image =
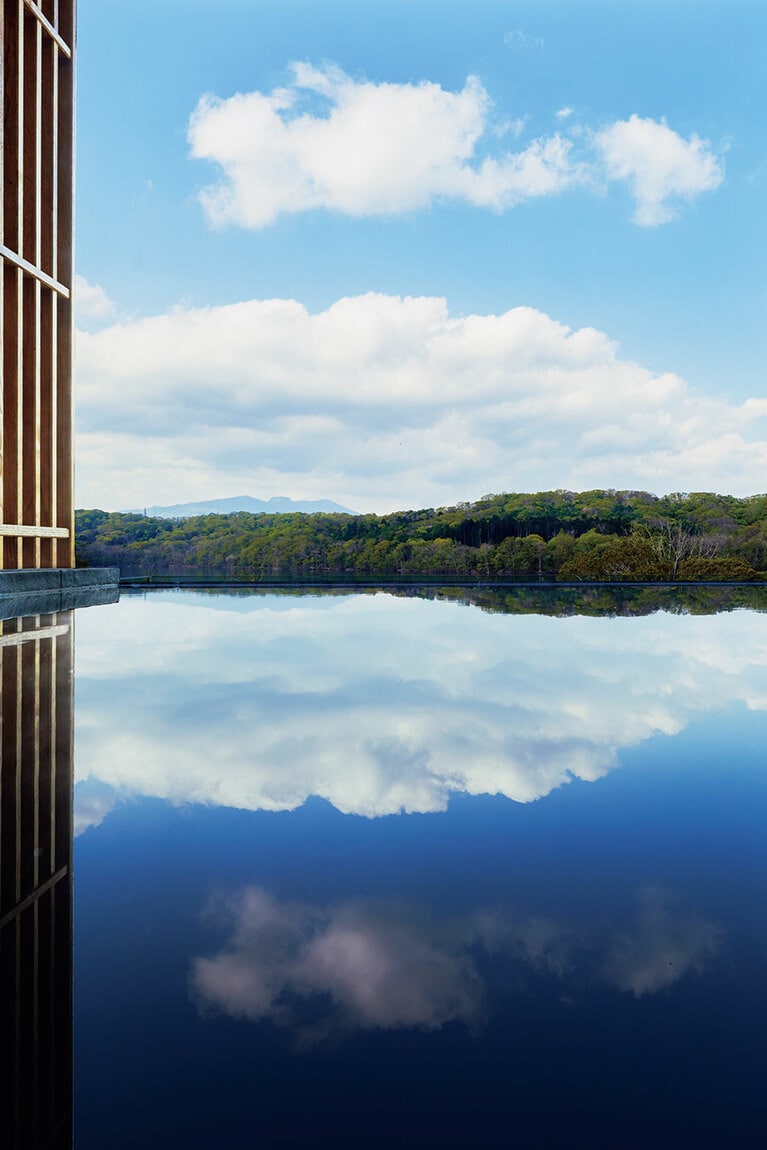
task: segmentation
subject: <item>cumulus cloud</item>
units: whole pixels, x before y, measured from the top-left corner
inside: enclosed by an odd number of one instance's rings
[[[626,182],[636,203],[635,222],[644,226],[655,226],[670,221],[677,213],[680,202],[691,200],[702,193],[716,188],[723,182],[724,172],[722,161],[713,153],[710,142],[693,135],[688,140],[675,132],[664,122],[633,115],[627,120],[617,121],[596,134],[593,143],[602,157],[607,179]]]
[[[329,498],[370,511],[447,504],[484,491],[606,487],[666,490],[725,490],[735,494],[761,490],[767,457],[767,410],[757,399],[737,404],[696,394],[672,373],[656,373],[622,358],[608,335],[592,328],[572,330],[532,307],[518,307],[499,315],[452,316],[444,299],[367,295],[342,299],[315,315],[294,300],[254,300],[212,308],[181,308],[156,317],[116,323],[97,333],[79,333],[77,342],[78,500],[81,506],[130,507],[156,503],[159,490],[169,502],[235,491]]]
[[[76,322],[79,328],[87,328],[98,325],[102,325],[115,319],[117,312],[115,305],[101,285],[92,283],[80,275],[75,275],[74,300]]]
[[[701,713],[739,701],[756,710],[767,705],[767,637],[752,613],[611,620],[491,616],[445,603],[378,595],[215,598],[187,593],[121,601],[120,610],[92,608],[78,621],[76,778],[111,787],[118,799],[138,795],[254,810],[290,810],[319,795],[343,812],[372,818],[404,812],[444,811],[452,793],[501,794],[521,803],[537,800],[575,777],[592,782],[618,766],[622,750],[658,734],[673,736]],[[135,641],[150,628],[152,644]],[[92,800],[82,816],[94,822]],[[107,627],[101,610],[111,610]]]
[[[478,78],[470,76],[461,92],[451,92],[430,81],[417,84],[377,83],[352,79],[335,66],[291,65],[292,84],[269,93],[251,92],[224,99],[203,96],[189,122],[191,156],[218,164],[222,178],[201,193],[201,200],[212,224],[261,228],[282,214],[322,208],[354,216],[398,214],[427,206],[435,200],[454,200],[501,211],[534,196],[550,195],[584,179],[584,173],[572,159],[570,141],[558,135],[535,140],[521,152],[481,156],[480,141],[490,127],[490,97]]]
[[[431,915],[425,908],[362,900],[323,906],[278,901],[261,887],[250,887],[227,899],[219,899],[208,912],[224,923],[229,935],[219,952],[192,959],[189,987],[201,1013],[223,1013],[237,1019],[265,1021],[291,1029],[302,1047],[355,1030],[411,1028],[433,1031],[457,1020],[476,1030],[488,1015],[489,992],[498,989],[485,979],[486,957],[501,960],[505,993],[516,983],[508,977],[512,969],[527,968],[550,978],[560,995],[563,980],[572,979],[580,989],[603,978],[619,990],[640,997],[668,988],[690,971],[702,972],[719,951],[725,934],[717,924],[673,909],[671,897],[658,891],[642,892],[642,908],[631,935],[595,930],[592,924],[580,924],[577,931],[564,922],[493,907],[452,917]],[[600,968],[599,955],[606,948],[610,955],[605,969]]]
[[[635,222],[655,226],[672,219],[679,202],[716,188],[723,180],[723,166],[708,142],[694,135],[686,140],[665,123],[633,115],[589,135],[580,125],[571,134],[539,136],[515,153],[498,145],[508,123],[523,131],[524,117],[495,123],[490,95],[477,76],[469,76],[462,90],[453,93],[436,83],[378,83],[350,77],[336,66],[293,63],[290,84],[269,92],[239,93],[226,99],[204,95],[189,121],[190,156],[218,165],[219,180],[202,191],[199,197],[212,224],[262,228],[283,214],[323,209],[358,217],[400,214],[448,200],[503,212],[531,198],[556,194],[575,186],[598,186],[605,181],[627,181],[636,200]],[[538,44],[518,32],[508,34],[507,43],[528,47]],[[573,109],[566,105],[555,114],[562,123],[573,115]]]

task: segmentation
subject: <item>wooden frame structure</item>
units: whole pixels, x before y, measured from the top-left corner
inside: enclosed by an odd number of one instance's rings
[[[1,0],[0,47],[2,54],[2,158],[0,165],[0,322],[2,357],[0,364],[0,409],[2,416],[0,447],[0,568],[74,567],[72,414],[73,155],[75,0]]]

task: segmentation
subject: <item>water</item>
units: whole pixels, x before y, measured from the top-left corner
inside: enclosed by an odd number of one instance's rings
[[[221,594],[160,591],[78,613],[76,623],[75,864],[75,1144],[77,1148],[290,1146],[749,1147],[763,1144],[765,1035],[767,736],[767,615],[749,608],[708,615],[663,611],[641,617],[492,613],[513,601],[483,600],[484,611],[453,598],[383,594]]]

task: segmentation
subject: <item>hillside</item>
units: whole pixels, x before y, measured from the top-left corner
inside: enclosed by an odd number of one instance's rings
[[[767,567],[767,495],[738,498],[707,493],[678,494],[660,497],[645,492],[598,490],[579,493],[565,491],[494,495],[452,507],[398,512],[383,516],[315,513],[206,515],[177,519],[90,510],[77,512],[78,562],[93,565],[117,565],[129,572],[216,571],[234,578],[443,575],[466,580],[545,575],[571,581],[751,580]]]

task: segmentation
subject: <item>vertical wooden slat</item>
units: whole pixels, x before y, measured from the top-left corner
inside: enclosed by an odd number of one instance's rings
[[[37,723],[38,687],[36,642],[27,640],[20,648],[21,658],[21,679],[20,692],[24,704],[21,708],[20,723],[19,804],[18,808],[20,872],[19,887],[19,899],[26,898],[36,887],[35,862],[34,853],[36,849],[38,776],[39,762],[39,732]],[[37,628],[37,620],[33,617],[25,621],[32,630]]]
[[[3,224],[3,242],[13,250],[19,251],[20,223],[19,181],[20,177],[19,164],[20,135],[22,111],[20,87],[20,40],[21,34],[20,9],[17,4],[5,5],[3,36],[4,103],[3,112],[3,195],[4,201]]]
[[[3,367],[3,471],[2,478],[4,517],[12,523],[18,514],[18,447],[16,414],[19,406],[18,389],[19,377],[18,318],[19,314],[18,301],[19,273],[13,267],[3,264],[3,316],[4,337],[2,349]],[[9,539],[6,543],[5,559],[7,566],[14,567],[17,541]]]
[[[73,352],[72,325],[72,300],[57,298],[56,351],[56,489],[58,513],[55,525],[68,528],[70,533],[69,541],[57,543],[57,563],[62,566],[74,566],[74,534],[72,424],[72,356]],[[74,136],[74,80],[73,61],[59,53],[56,147],[57,153],[57,277],[71,288],[73,281],[73,158]],[[74,0],[59,0],[59,30],[69,45],[74,46]]]
[[[59,298],[57,302],[56,343],[57,364],[56,369],[56,409],[57,413],[56,430],[57,451],[56,468],[57,519],[55,526],[68,528],[70,532],[69,540],[57,541],[58,565],[64,567],[74,566],[74,517],[72,493],[73,484],[71,387],[72,325],[70,302]]]
[[[46,526],[55,526],[54,481],[53,461],[55,453],[54,422],[54,409],[51,398],[55,395],[55,376],[53,356],[54,344],[54,293],[45,289],[40,290],[40,352],[38,366],[40,393],[40,431],[39,522]],[[42,539],[40,543],[40,566],[45,567],[55,566],[52,540]]]
[[[53,277],[56,273],[56,189],[57,185],[56,144],[56,119],[58,64],[58,46],[47,36],[42,46],[41,79],[41,266]],[[56,421],[55,336],[54,318],[55,310],[55,292],[45,288],[41,293],[40,361],[41,411],[41,443],[40,508],[41,524],[55,526],[56,507],[55,498],[55,461],[56,448],[55,425]],[[56,547],[52,540],[42,540],[40,547],[40,566],[51,567],[56,566]],[[52,2],[44,13],[53,24],[55,15]]]
[[[51,439],[51,525],[59,526],[58,464],[59,444],[58,389],[58,295],[52,295],[51,364],[50,415]],[[53,185],[52,192],[53,227],[52,236],[52,255],[54,276],[58,277],[58,262],[60,193],[59,188],[60,149],[58,125],[59,121],[59,97],[62,60],[58,47],[54,44],[53,97],[51,111],[51,144]],[[50,553],[52,566],[69,566],[69,553],[53,539]],[[59,28],[59,0],[55,0],[55,26]],[[69,403],[71,408],[72,399],[70,391]]]
[[[67,44],[74,50],[76,26],[75,25],[75,4],[74,0],[58,0],[58,9],[59,13],[58,18],[57,27],[60,34]]]
[[[53,679],[54,669],[54,642],[50,639],[37,643],[38,713],[37,717],[38,735],[38,783],[37,814],[36,883],[45,882],[53,873],[52,839],[53,835],[53,788],[55,775],[54,768],[55,743],[53,733],[55,727],[54,708],[55,692]],[[42,619],[42,625],[48,624],[48,619]]]
[[[6,90],[5,72],[6,44],[6,31],[5,10],[6,6],[3,2],[0,6],[0,53],[4,64],[0,69],[0,236],[4,236],[5,164],[5,142]],[[4,357],[0,354],[0,522],[3,522],[3,489],[2,480],[4,453]],[[3,268],[0,266],[0,348],[4,346],[5,339],[4,322],[5,309],[3,288],[4,284]],[[0,538],[0,570],[4,568],[5,554],[5,541]]]
[[[5,911],[19,901],[19,828],[18,824],[20,743],[19,735],[20,663],[18,649],[10,648],[4,651],[2,698],[3,766],[1,783],[2,801],[2,834],[0,840],[0,910]]]
[[[34,128],[35,146],[35,264],[40,268],[44,267],[43,244],[43,200],[45,175],[43,161],[43,26],[35,19],[35,124]],[[42,363],[46,350],[42,335],[41,318],[43,294],[50,292],[37,280],[35,300],[35,323],[37,334],[35,365],[35,385],[34,478],[35,500],[34,519],[29,521],[38,526],[42,524],[42,481],[43,461],[42,457],[44,408],[46,397],[42,385]],[[43,566],[43,542],[39,538],[34,541],[33,555],[35,568]]]
[[[40,131],[40,265],[50,276],[55,276],[54,257],[55,211],[55,167],[54,144],[55,136],[54,113],[56,98],[55,90],[58,48],[48,36],[44,37],[40,31],[40,106],[39,111]]]
[[[4,517],[11,522],[19,522],[20,510],[20,493],[19,474],[21,460],[19,438],[21,429],[18,416],[22,405],[20,360],[21,346],[19,331],[21,316],[20,296],[21,274],[17,269],[6,263],[3,269],[4,288],[3,293],[4,319],[3,364],[4,407],[3,416],[3,495]],[[7,540],[6,545],[6,565],[12,567],[17,566],[18,540]]]
[[[11,341],[11,346],[15,353],[13,396],[15,400],[15,408],[12,412],[12,432],[14,440],[14,459],[12,480],[15,497],[12,501],[12,508],[17,522],[23,522],[23,509],[24,487],[23,480],[24,458],[24,432],[25,428],[23,374],[23,350],[25,317],[24,300],[24,289],[25,279],[22,271],[17,271],[15,278],[16,293],[15,298],[16,310],[15,314],[16,324],[15,335]],[[16,553],[13,564],[17,568],[23,566],[23,540],[19,538],[16,542]]]
[[[42,186],[43,182],[42,161],[42,106],[43,102],[42,89],[42,61],[43,27],[38,21],[34,20],[33,26],[30,30],[30,55],[34,60],[34,100],[33,123],[30,129],[34,144],[34,213],[34,239],[35,265],[42,268]]]
[[[22,486],[21,517],[17,522],[30,525],[39,523],[39,490],[40,396],[39,356],[40,334],[40,285],[30,277],[24,275],[22,301],[22,397],[21,482]],[[28,567],[38,567],[37,556],[39,540],[25,537],[22,541],[22,565]]]
[[[52,641],[50,649],[49,686],[50,735],[49,778],[50,796],[50,817],[48,843],[49,855],[49,870],[51,874],[55,873],[57,862],[56,840],[57,836],[57,811],[55,799],[57,791],[58,779],[57,772],[58,768],[59,708],[58,692],[60,688],[58,665],[59,661],[57,645]],[[72,657],[66,661],[70,680],[72,673]],[[68,616],[70,628],[74,625],[74,615]],[[53,624],[58,623],[58,617],[54,614],[51,619]],[[71,646],[72,638],[70,634],[70,656],[74,655]],[[73,756],[73,744],[70,744],[70,751]],[[73,715],[69,716],[73,724]],[[66,770],[66,762],[62,766]],[[72,686],[70,682],[69,687],[71,692]]]
[[[34,700],[33,728],[34,734],[34,756],[31,762],[27,758],[24,769],[33,769],[33,804],[32,808],[33,828],[33,883],[36,888],[41,881],[40,872],[41,840],[40,841],[41,763],[48,753],[48,730],[43,726],[41,730],[41,668],[40,661],[41,653],[39,640],[29,645],[33,647],[33,663],[34,687],[32,692]]]
[[[25,8],[21,23],[22,29],[22,141],[21,205],[22,211],[22,241],[19,249],[22,256],[33,265],[38,265],[39,179],[38,164],[38,111],[39,97],[38,52],[40,24]]]
[[[4,102],[3,108],[3,243],[18,251],[21,236],[19,187],[21,176],[21,123],[23,116],[21,93],[21,41],[22,29],[19,4],[5,4],[4,8],[3,43]],[[3,266],[3,280],[3,514],[5,521],[18,522],[20,490],[18,481],[20,460],[18,414],[21,404],[19,381],[20,272],[8,265]],[[18,541],[8,540],[4,548],[4,564],[10,567],[18,566]]]
[[[2,768],[0,810],[2,825],[0,836],[0,909],[3,913],[17,902],[17,813],[18,721],[17,708],[18,696],[17,683],[18,649],[8,648],[3,653],[3,676],[0,703],[2,711],[3,757]]]
[[[55,639],[54,665],[55,669],[55,724],[53,750],[54,759],[55,789],[54,795],[56,839],[53,845],[54,859],[53,870],[57,871],[69,863],[72,837],[73,761],[73,616],[69,616],[70,622],[69,632]]]

